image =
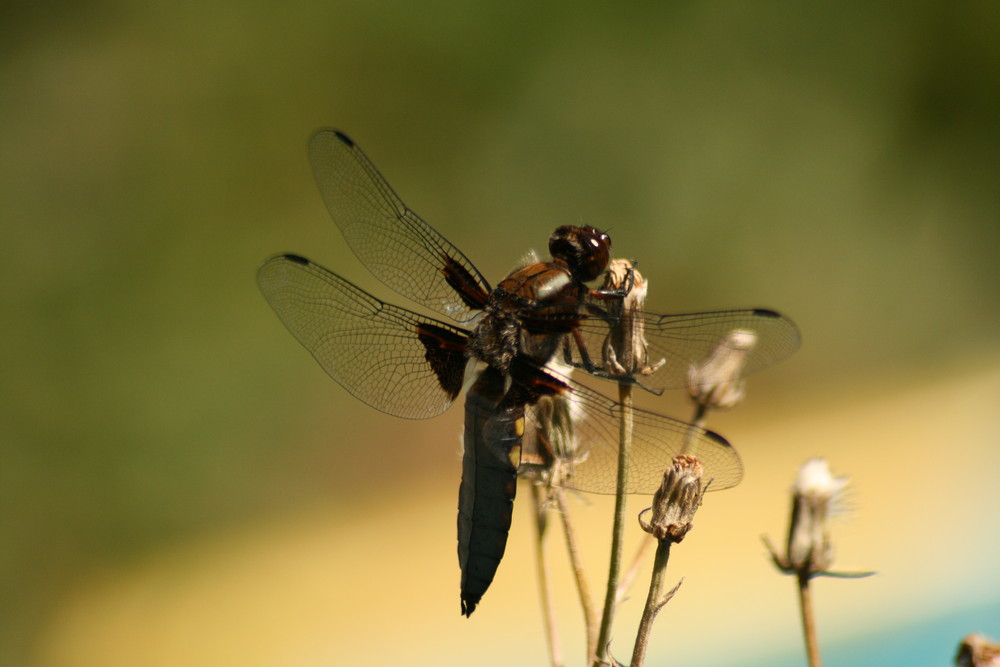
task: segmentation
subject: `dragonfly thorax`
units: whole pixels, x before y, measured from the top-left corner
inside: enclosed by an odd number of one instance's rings
[[[496,369],[507,372],[520,349],[520,334],[521,328],[517,318],[513,314],[488,306],[469,338],[465,352],[469,357],[477,359]]]
[[[564,338],[576,325],[588,288],[578,280],[565,260],[557,258],[552,261],[534,263],[514,271],[497,286],[490,295],[482,317],[471,334],[467,349],[470,356],[481,360],[493,367],[506,372],[517,355],[524,355],[541,364],[545,364],[556,353]]]

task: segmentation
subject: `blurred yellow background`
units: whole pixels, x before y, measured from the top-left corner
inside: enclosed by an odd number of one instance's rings
[[[335,124],[356,139],[404,199],[496,281],[561,223],[609,227],[618,255],[637,259],[650,284],[649,310],[668,312],[747,306],[771,306],[796,319],[805,345],[792,360],[751,380],[746,404],[708,422],[741,450],[748,473],[741,487],[709,496],[691,535],[674,552],[669,573],[686,581],[657,623],[650,654],[680,664],[774,664],[785,653],[802,662],[792,584],[770,567],[758,536],[784,537],[789,488],[799,463],[818,454],[851,479],[850,512],[833,525],[838,568],[879,570],[865,581],[818,580],[815,597],[823,644],[850,647],[962,611],[969,624],[934,646],[941,665],[966,631],[1000,635],[1000,483],[1000,3],[839,4],[665,3],[613,8],[600,3],[61,3],[53,7],[15,2],[0,9],[0,199],[2,206],[0,429],[0,664],[37,666],[425,664],[545,664],[527,487],[521,487],[509,549],[495,582],[471,620],[460,618],[455,533],[461,409],[429,422],[396,421],[358,403],[328,379],[278,322],[253,283],[257,264],[277,251],[298,251],[393,301],[353,256],[323,208],[307,165],[304,142],[316,127]],[[611,505],[605,497],[574,500],[596,594],[606,558]],[[582,658],[579,612],[560,556],[555,559],[565,654],[574,665]],[[644,593],[643,575],[616,624],[615,655],[628,656]],[[676,417],[689,416],[682,396],[647,403]]]

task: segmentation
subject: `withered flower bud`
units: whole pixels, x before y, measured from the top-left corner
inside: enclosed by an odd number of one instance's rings
[[[762,538],[780,572],[796,577],[806,651],[810,665],[821,665],[821,660],[811,599],[810,582],[814,576],[857,578],[870,576],[874,572],[836,573],[829,570],[832,560],[832,548],[829,536],[828,520],[837,507],[843,490],[847,484],[847,477],[833,477],[825,459],[814,457],[801,466],[793,489],[792,514],[785,555],[779,554],[767,538]]]
[[[798,572],[816,573],[828,570],[832,562],[832,546],[830,541],[828,524],[832,506],[836,503],[848,480],[844,477],[836,478],[831,474],[827,460],[820,458],[815,458],[807,461],[800,469],[793,491],[792,516],[787,545],[787,558],[790,568]]]
[[[579,409],[567,396],[542,396],[535,405],[529,407],[530,415],[525,424],[525,431],[522,441],[519,475],[533,480],[547,487],[562,485],[573,476],[574,466],[580,459],[575,428]]]
[[[692,364],[688,373],[688,384],[689,392],[695,403],[701,406],[714,409],[728,409],[740,403],[744,397],[744,382],[741,376],[749,353],[756,344],[757,337],[752,331],[736,329],[730,332],[702,364]]]
[[[652,519],[647,523],[640,514],[640,523],[643,529],[661,541],[666,540],[679,543],[691,528],[694,515],[700,505],[704,490],[702,486],[703,466],[696,457],[685,455],[674,456],[672,465],[665,470],[661,485],[654,495],[652,507]]]
[[[792,512],[785,554],[779,554],[767,538],[762,538],[774,563],[784,573],[798,575],[806,579],[816,576],[823,576],[843,578],[860,578],[872,575],[873,571],[845,572],[834,572],[829,569],[833,560],[833,552],[829,530],[829,520],[841,507],[843,490],[848,484],[848,477],[833,477],[826,459],[813,457],[802,465],[792,491]]]
[[[651,365],[647,362],[648,346],[644,332],[644,324],[641,316],[648,289],[648,283],[634,267],[630,261],[625,259],[613,259],[609,265],[602,288],[606,290],[623,289],[628,283],[631,272],[632,287],[622,299],[608,303],[607,312],[615,318],[602,349],[605,368],[611,373],[618,376],[651,375],[665,363],[665,359],[661,359]]]
[[[970,634],[964,638],[960,645],[954,663],[959,667],[1000,667],[1000,645],[994,642],[980,634]]]

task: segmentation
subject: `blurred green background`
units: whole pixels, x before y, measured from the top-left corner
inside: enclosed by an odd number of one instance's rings
[[[253,283],[255,267],[272,252],[297,251],[389,297],[351,254],[323,208],[308,169],[304,142],[316,127],[335,124],[361,145],[404,199],[496,280],[558,224],[581,223],[610,228],[618,255],[636,258],[652,286],[648,307],[665,312],[754,305],[776,307],[797,320],[806,342],[794,360],[754,381],[747,405],[711,423],[741,448],[749,470],[745,486],[718,496],[714,530],[724,533],[729,512],[756,507],[746,541],[720,544],[757,568],[787,617],[762,650],[798,649],[791,585],[768,573],[756,534],[781,535],[787,488],[799,463],[817,453],[859,480],[850,531],[883,536],[913,521],[890,541],[904,553],[944,539],[954,562],[930,557],[923,575],[940,581],[939,569],[973,578],[909,607],[939,612],[973,601],[992,610],[979,629],[1000,635],[1000,575],[975,563],[1000,562],[996,525],[1000,432],[1000,4],[993,2],[834,3],[553,3],[183,2],[6,3],[0,10],[0,195],[2,205],[0,433],[0,663],[5,665],[232,664],[380,664],[351,622],[409,650],[410,664],[446,663],[476,636],[511,647],[527,664],[544,664],[525,512],[504,565],[519,608],[490,621],[492,589],[474,618],[460,623],[453,539],[460,409],[427,424],[396,421],[362,406],[325,377],[280,325]],[[822,610],[844,642],[873,623],[863,615],[878,584],[847,582],[852,594]],[[709,605],[716,632],[754,631],[733,603]],[[896,563],[859,544],[848,547],[857,567],[891,574]],[[386,571],[366,567],[373,547],[382,538],[398,560]],[[194,611],[218,624],[202,635],[177,625]],[[427,577],[427,598],[415,599],[391,590]],[[343,560],[303,566],[297,558],[342,549]],[[675,636],[689,632],[681,606],[663,622]],[[415,576],[408,559],[432,556],[437,571]],[[328,594],[313,609],[293,592]],[[677,401],[658,408],[683,417],[687,408]],[[424,514],[401,521],[399,502]],[[230,587],[198,597],[228,575]]]

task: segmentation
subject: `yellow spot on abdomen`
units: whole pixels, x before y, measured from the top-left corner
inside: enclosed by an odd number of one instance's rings
[[[512,466],[516,468],[520,465],[521,453],[521,446],[518,444],[511,448],[508,453],[509,460]]]

